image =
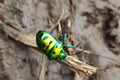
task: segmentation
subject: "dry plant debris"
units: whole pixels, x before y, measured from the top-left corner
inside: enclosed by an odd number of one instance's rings
[[[62,63],[68,66],[71,70],[75,72],[80,72],[78,71],[85,73],[87,75],[91,75],[97,72],[98,68],[97,68],[93,66],[91,66],[81,61],[76,59],[75,57],[71,56],[68,55],[68,56]],[[6,25],[4,31],[11,37],[17,41],[18,41],[34,49],[37,49],[36,40],[36,39],[35,35],[26,35],[21,33],[15,29],[8,25]],[[0,24],[3,24],[5,22],[0,21]]]

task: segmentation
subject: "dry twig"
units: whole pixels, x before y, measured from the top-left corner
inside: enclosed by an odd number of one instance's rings
[[[88,75],[91,75],[97,71],[97,68],[89,65],[85,63],[80,61],[81,60],[77,60],[77,59],[73,57],[68,55],[68,56],[63,62],[63,64],[67,65],[68,67],[72,68],[72,69],[74,72],[81,71]],[[35,35],[27,35],[23,34],[11,27],[6,25],[5,29],[4,30],[9,36],[18,41],[33,48],[33,47],[36,48],[37,48]],[[1,23],[3,22],[1,21],[0,21]]]
[[[63,10],[59,18],[55,24],[54,25],[50,32],[52,33],[57,26],[60,25],[60,21],[61,21],[66,12],[64,9]]]

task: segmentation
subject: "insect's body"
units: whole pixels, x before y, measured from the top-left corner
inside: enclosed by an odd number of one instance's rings
[[[58,41],[53,35],[46,31],[39,31],[36,36],[36,41],[38,46],[41,51],[43,51],[50,60],[61,59],[59,60],[65,59],[67,55],[66,54],[64,51],[62,42]]]

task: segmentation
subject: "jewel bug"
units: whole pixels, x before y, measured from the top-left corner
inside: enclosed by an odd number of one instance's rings
[[[39,49],[51,60],[58,60],[56,59],[61,60],[62,60],[66,58],[67,56],[66,51],[65,53],[64,48],[75,48],[78,46],[72,46],[66,45],[66,40],[67,34],[64,34],[64,38],[64,42],[62,42],[56,39],[50,32],[46,31],[42,31],[40,30],[36,35],[36,43]],[[63,34],[61,34],[60,37],[63,36]]]

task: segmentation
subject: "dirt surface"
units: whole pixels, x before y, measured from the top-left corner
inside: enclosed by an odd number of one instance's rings
[[[83,47],[87,50],[91,51],[95,54],[78,54],[78,58],[88,64],[98,67],[101,71],[97,73],[96,74],[89,77],[87,76],[85,77],[81,75],[82,79],[81,80],[119,80],[120,78],[119,73],[120,75],[120,1],[118,0],[0,0],[0,20],[4,21],[7,25],[13,26],[15,29],[24,34],[32,34],[36,36],[36,34],[39,30],[43,30],[50,31],[61,14],[63,9],[67,11],[61,22],[61,24],[63,31],[67,32],[69,36],[70,42],[75,45],[79,43],[80,42]],[[20,42],[17,41],[12,38],[0,28],[0,80],[39,80],[39,78],[41,67],[43,60],[43,54],[39,53],[28,46],[25,45]],[[75,76],[75,74],[63,65],[55,61],[48,61],[47,63],[46,61],[45,74],[45,78],[42,80],[79,80]],[[57,37],[58,30],[56,28],[53,32],[53,34]]]

